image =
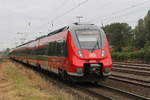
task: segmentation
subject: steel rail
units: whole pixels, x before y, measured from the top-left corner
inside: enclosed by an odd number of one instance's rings
[[[150,64],[143,64],[139,63],[141,64],[137,63],[133,63],[123,62],[113,62],[113,64],[118,64],[122,65],[120,64],[124,65],[128,65],[141,66],[146,67],[150,67]]]
[[[136,78],[134,82],[133,78],[132,81],[130,78],[126,78],[126,76],[124,80],[123,77],[118,78],[118,76],[113,76],[113,74],[111,78],[110,76],[109,79],[114,80],[115,80],[128,83],[130,84],[137,85],[150,88],[150,85],[144,84],[145,83],[136,82]]]
[[[120,68],[118,67],[125,68],[133,69],[142,70],[150,70],[150,67],[140,66],[130,65],[126,65],[122,64],[124,65],[118,64],[113,64],[113,67],[116,67]]]
[[[135,94],[130,92],[119,89],[109,86],[98,84],[100,87],[105,87],[103,88],[109,89],[113,91],[114,91],[125,94],[125,95],[129,95],[133,97],[134,99],[135,100],[140,100],[138,99],[143,100],[150,100],[150,98],[149,98]]]
[[[118,72],[122,72],[131,73],[137,75],[150,76],[150,72],[149,71],[137,70],[132,69],[120,68],[114,67],[113,66],[112,71]]]

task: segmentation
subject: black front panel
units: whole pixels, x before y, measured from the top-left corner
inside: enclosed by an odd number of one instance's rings
[[[85,63],[84,66],[84,74],[85,76],[90,75],[96,75],[102,77],[102,64],[99,63],[99,64],[92,63],[94,64]]]

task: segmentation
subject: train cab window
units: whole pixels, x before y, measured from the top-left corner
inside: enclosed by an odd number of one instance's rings
[[[92,48],[96,49],[99,49],[101,45],[101,40],[100,42],[101,38],[100,31],[98,30],[86,29],[88,30],[76,30],[76,34],[80,48],[83,49],[94,49]]]

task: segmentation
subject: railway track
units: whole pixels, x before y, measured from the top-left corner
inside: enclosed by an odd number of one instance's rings
[[[115,80],[116,80],[128,83],[142,86],[147,87],[149,88],[150,86],[150,65],[148,64],[139,64],[119,62],[114,62],[113,65],[113,71],[112,76],[108,79]]]
[[[129,99],[134,100],[150,100],[150,98],[146,98],[146,97],[135,94],[127,91],[122,90],[109,86],[103,85],[99,85],[99,86],[107,89],[115,92],[115,93],[119,93],[119,94],[124,96],[125,94]],[[115,100],[117,100],[117,98],[112,99]],[[120,99],[119,97],[118,100]]]
[[[94,84],[88,83],[88,86],[86,83],[86,87],[84,83],[84,86],[80,85],[77,85],[73,87],[80,88],[82,90],[83,90],[90,93],[91,94],[92,92],[95,97],[95,94],[98,98],[100,96],[108,100],[150,100],[150,98],[149,98],[139,95],[126,91],[119,89],[109,86],[101,84],[96,85]]]
[[[119,89],[109,86],[102,84],[94,85],[96,84],[91,84],[89,83],[88,85],[82,84],[85,86],[80,85],[82,86],[78,86],[78,88],[81,88],[87,91],[92,91],[93,93],[97,93],[97,95],[100,95],[107,98],[109,100],[150,100],[150,98],[149,98],[139,95],[126,91]]]
[[[97,85],[89,83],[66,83],[62,82],[58,79],[57,75],[55,75],[52,73],[50,73],[44,70],[34,68],[33,66],[32,69],[39,73],[42,77],[51,82],[53,82],[53,83],[58,85],[59,87],[64,89],[70,93],[71,92],[75,95],[79,95],[80,98],[83,99],[79,94],[81,93],[79,92],[85,93],[85,94],[95,98],[98,100],[150,100],[150,98],[145,97],[140,95],[135,94],[131,92],[126,91],[119,89],[108,86],[104,84],[99,84]],[[91,100],[87,97],[84,97],[84,100],[86,99],[87,100]],[[28,65],[26,65],[24,66],[29,68]],[[73,92],[74,90],[78,92]]]
[[[123,68],[127,68],[132,69],[141,70],[150,71],[150,67],[141,66],[131,65],[118,64],[113,64],[114,67],[121,68],[119,67]]]
[[[150,76],[150,71],[140,70],[135,69],[131,69],[127,68],[129,69],[125,68],[121,68],[113,67],[112,71],[117,72],[121,72],[133,74],[137,75]]]
[[[119,76],[111,74],[113,75],[109,77],[109,79],[114,80],[116,80],[124,82],[131,84],[138,85],[145,87],[150,88],[150,82],[144,81],[146,80],[141,80],[134,78],[132,78],[124,76]]]
[[[128,65],[132,66],[130,65],[136,66],[149,67],[150,67],[150,64],[144,64],[146,63],[143,64],[139,63],[127,62],[113,62],[113,64],[124,65]]]
[[[130,63],[118,62],[114,62],[113,65],[113,69],[111,69],[115,72],[120,72],[132,74],[146,76],[150,76],[150,65],[148,64],[138,64]]]

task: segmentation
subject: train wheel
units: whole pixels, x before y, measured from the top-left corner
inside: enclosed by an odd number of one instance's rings
[[[59,69],[58,71],[58,75],[60,80],[63,80],[62,75],[62,70]]]
[[[96,85],[98,85],[99,81],[94,81],[93,83]]]
[[[68,83],[69,82],[71,82],[70,78],[67,73],[67,72],[63,70],[59,70],[59,76],[61,80]]]
[[[35,64],[37,65],[37,69],[41,70],[41,65],[39,64]]]

